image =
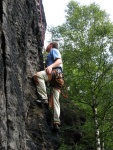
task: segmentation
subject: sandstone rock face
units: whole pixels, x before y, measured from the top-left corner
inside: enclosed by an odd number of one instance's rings
[[[46,28],[46,23],[42,0],[1,0],[0,3],[0,150],[58,150],[60,143],[60,138],[59,138],[61,134],[53,133],[51,129],[51,112],[44,107],[37,106],[34,101],[37,97],[36,87],[33,79],[33,75],[38,71],[43,69],[43,57],[42,53],[44,36]],[[75,118],[76,118],[76,113],[72,113],[74,117],[68,117],[68,115],[65,115],[65,111],[66,107],[63,108],[61,115],[63,125],[73,124],[77,122]],[[63,134],[63,138],[67,138],[69,134]],[[78,118],[79,122],[81,122],[80,115]],[[73,138],[73,142],[76,141],[76,137]],[[75,132],[73,136],[77,136]],[[70,119],[72,120],[71,124],[70,123]],[[65,129],[65,133],[67,132]]]
[[[44,32],[46,28],[46,23],[43,8],[42,1],[32,0],[1,0],[0,3],[0,61],[0,149],[7,150],[5,149],[18,150],[23,150],[28,149],[27,142],[28,134],[26,130],[26,119],[30,101],[33,101],[36,97],[36,92],[32,77],[35,72],[43,68],[42,49],[43,45],[42,36],[42,24]]]

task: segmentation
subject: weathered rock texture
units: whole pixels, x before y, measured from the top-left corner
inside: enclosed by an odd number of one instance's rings
[[[33,95],[35,95],[35,87],[32,80],[32,75],[39,69],[43,68],[42,61],[42,37],[41,32],[42,34],[41,27],[41,13],[43,20],[43,26],[46,27],[45,16],[44,17],[43,7],[39,5],[38,1],[32,0],[1,0],[0,3],[0,46],[1,44],[0,51],[0,97],[0,149],[22,150],[29,149],[25,147],[27,146],[26,141],[28,134],[26,131],[26,116],[29,106],[30,101],[34,99]],[[40,14],[40,7],[42,11]],[[41,5],[41,0],[40,3]]]
[[[41,0],[0,0],[0,150],[57,150],[60,145],[59,135],[51,131],[50,122],[50,112],[46,108],[37,106],[34,102],[35,99],[37,99],[36,88],[32,77],[35,72],[43,69],[43,62],[42,51],[44,35],[46,27],[46,22],[42,2]],[[65,117],[65,106],[61,117],[63,124],[64,125],[69,123],[71,126],[73,123],[80,125],[82,122],[81,115],[78,116],[79,124],[77,120],[77,114],[73,112],[73,117],[67,117],[70,115],[66,115],[66,120],[69,119],[66,123],[64,119]],[[76,137],[72,137],[72,141],[76,143]],[[73,132],[73,136],[75,136],[77,132]],[[64,138],[66,134],[62,134],[62,138]]]

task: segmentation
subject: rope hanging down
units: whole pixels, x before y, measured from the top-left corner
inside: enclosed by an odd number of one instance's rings
[[[43,47],[44,45],[44,29],[45,29],[43,25],[42,18],[42,3],[40,1],[42,0],[38,0],[40,13],[40,18],[41,30],[42,43]]]

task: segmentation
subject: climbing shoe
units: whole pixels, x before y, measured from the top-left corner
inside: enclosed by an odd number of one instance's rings
[[[38,104],[41,104],[42,102],[43,101],[38,99],[34,101]]]
[[[54,124],[53,127],[53,132],[60,132],[60,128],[59,128],[58,124]]]
[[[35,103],[41,106],[44,105],[47,109],[48,105],[48,101],[45,99],[37,99],[36,101],[35,99]]]

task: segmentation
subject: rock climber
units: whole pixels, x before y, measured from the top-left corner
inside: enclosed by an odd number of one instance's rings
[[[60,104],[59,100],[61,89],[64,83],[63,74],[63,64],[61,54],[58,49],[58,43],[56,42],[50,42],[47,47],[46,50],[48,53],[46,61],[46,65],[45,70],[37,72],[34,76],[34,80],[36,84],[37,91],[40,96],[40,99],[37,99],[36,102],[39,103],[46,105],[46,106],[49,105],[49,107],[53,107],[53,130],[57,131],[59,130],[60,120]],[[48,82],[50,83],[50,87],[52,88],[50,97],[48,98],[46,86],[46,82]]]

